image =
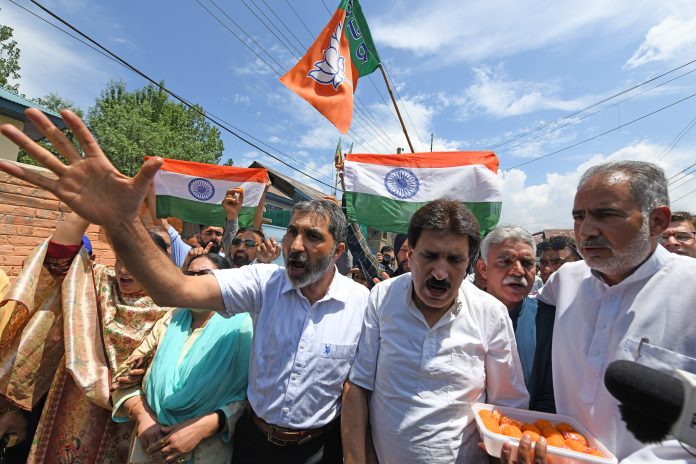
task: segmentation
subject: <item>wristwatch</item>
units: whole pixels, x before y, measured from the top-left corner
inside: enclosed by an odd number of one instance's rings
[[[219,409],[215,411],[217,415],[218,421],[218,427],[216,433],[220,433],[224,430],[226,425],[227,425],[227,419],[225,413],[221,410]]]

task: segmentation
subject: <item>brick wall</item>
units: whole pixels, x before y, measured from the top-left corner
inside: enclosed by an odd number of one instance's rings
[[[61,221],[71,210],[49,192],[17,179],[0,171],[0,266],[13,282],[20,271],[24,260],[41,242],[52,235]],[[101,228],[95,225],[90,225],[86,232],[92,244],[97,263],[113,266],[115,260],[115,256]],[[20,163],[16,164],[55,179],[53,173],[45,169]],[[146,226],[151,226],[151,221],[147,209],[144,205],[140,211],[140,215]],[[176,218],[168,218],[169,223],[181,233],[183,222]]]
[[[0,171],[0,266],[12,280],[18,275],[24,260],[38,244],[52,235],[60,221],[71,209],[48,192],[21,181]],[[114,255],[99,227],[92,225],[87,229],[87,234],[92,243],[97,263],[113,265]],[[44,175],[54,177],[52,173],[44,169],[26,165],[21,165],[27,169],[31,169]]]

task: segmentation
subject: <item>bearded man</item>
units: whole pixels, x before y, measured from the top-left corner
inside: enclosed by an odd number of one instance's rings
[[[227,316],[250,311],[254,325],[254,338],[250,363],[248,395],[250,410],[236,426],[234,462],[342,463],[340,429],[341,393],[355,354],[369,293],[367,289],[336,272],[335,262],[345,250],[346,220],[339,206],[327,201],[314,201],[296,204],[282,244],[286,268],[268,264],[215,271],[212,275],[186,276],[152,242],[138,216],[138,211],[162,162],[161,158],[149,158],[134,178],[125,177],[110,163],[82,121],[72,112],[65,110],[60,114],[75,134],[84,152],[84,157],[39,110],[29,109],[26,115],[69,163],[65,164],[12,125],[0,125],[0,131],[55,174],[55,178],[34,175],[19,165],[0,161],[0,169],[52,192],[83,218],[103,227],[111,240],[112,246],[132,275],[149,291],[154,301],[172,306],[216,311]],[[163,449],[169,445],[166,437],[157,444]]]
[[[634,361],[668,373],[677,368],[696,373],[696,330],[693,323],[694,302],[696,298],[696,260],[673,253],[658,245],[658,239],[670,224],[671,215],[666,177],[661,169],[650,162],[622,161],[593,166],[582,176],[576,193],[572,212],[576,242],[583,261],[567,263],[551,276],[536,298],[557,308],[552,347],[553,384],[558,413],[574,417],[586,426],[622,462],[686,462],[687,453],[674,440],[647,447],[634,438],[621,418],[617,402],[605,387],[604,375],[610,362],[620,359]]]

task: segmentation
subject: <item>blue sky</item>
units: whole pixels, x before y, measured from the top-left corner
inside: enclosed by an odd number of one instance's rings
[[[696,59],[696,1],[606,0],[567,1],[403,0],[399,1],[364,1],[362,6],[380,54],[398,90],[407,125],[417,151],[429,151],[432,132],[435,150],[478,150],[497,145]],[[290,69],[330,18],[321,0],[209,0],[170,2],[125,0],[120,2],[51,0],[44,5],[155,79],[164,80],[169,88],[280,151],[272,153],[328,184],[332,184],[332,158],[340,133],[311,107],[279,83],[275,73],[200,6],[204,5],[276,69]],[[696,62],[618,98],[495,149],[501,161],[504,192],[502,221],[521,224],[531,230],[571,226],[570,210],[578,177],[589,166],[608,159],[639,159],[659,162],[669,177],[696,162],[696,127],[685,134],[672,150],[668,147],[696,116],[696,97],[594,140],[520,167],[515,166],[570,146],[696,93]],[[0,0],[0,23],[11,25],[22,52],[20,90],[31,98],[55,92],[87,111],[109,80],[122,78],[131,89],[145,85],[144,80],[7,1]],[[408,147],[391,111],[382,100],[388,96],[380,74],[359,81],[357,92],[362,115],[357,115],[344,145],[355,142],[354,152],[394,153],[397,147]],[[225,156],[241,167],[255,160],[328,192],[327,188],[289,169],[224,132]],[[674,209],[696,211],[696,172],[671,185]],[[249,9],[273,21],[275,37]],[[44,17],[28,0],[14,1]],[[216,5],[245,30],[240,31]],[[338,3],[324,0],[332,12]]]

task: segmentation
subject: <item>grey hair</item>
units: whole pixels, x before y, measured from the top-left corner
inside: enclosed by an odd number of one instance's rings
[[[498,226],[486,235],[481,242],[481,252],[480,256],[487,265],[488,254],[489,248],[493,245],[498,245],[502,243],[506,240],[511,240],[525,243],[531,246],[534,255],[536,255],[536,243],[532,235],[525,229],[519,226],[510,224],[504,224]]]
[[[627,177],[631,194],[643,213],[647,214],[657,207],[670,204],[668,190],[667,181],[663,170],[655,164],[641,161],[618,161],[601,164],[590,168],[582,175],[578,185],[578,190],[590,179],[597,176],[608,178],[621,174]]]
[[[332,201],[324,200],[310,200],[295,204],[292,210],[292,215],[299,214],[317,214],[328,220],[328,228],[336,244],[346,242],[347,232],[347,220],[341,208]]]

